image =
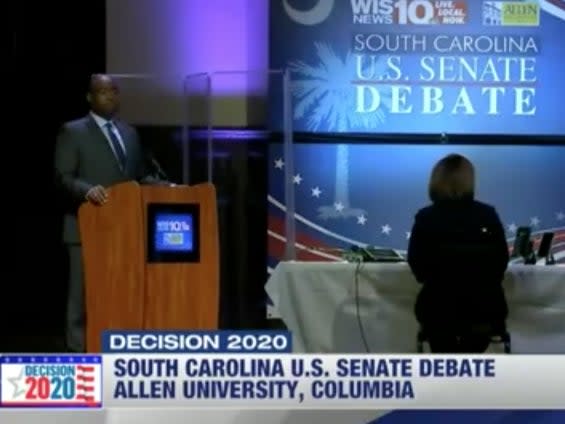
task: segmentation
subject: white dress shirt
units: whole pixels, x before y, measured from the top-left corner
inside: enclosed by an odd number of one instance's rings
[[[119,142],[124,152],[127,156],[127,152],[125,148],[125,145],[117,127],[112,121],[109,121],[93,112],[89,112],[99,127],[106,138],[110,147],[115,155],[116,159],[120,158],[115,151],[112,142],[108,133],[108,129],[106,126],[108,122],[112,123],[111,127]]]

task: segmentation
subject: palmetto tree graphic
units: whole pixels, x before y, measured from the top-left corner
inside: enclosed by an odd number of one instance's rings
[[[316,132],[323,128],[327,131],[336,133],[359,132],[378,128],[385,120],[385,110],[390,104],[390,89],[380,86],[381,107],[373,113],[356,113],[356,91],[351,81],[356,79],[357,57],[349,51],[342,60],[329,45],[324,43],[315,43],[318,64],[314,66],[301,61],[291,62],[289,68],[292,74],[291,92],[295,101],[294,119],[306,119],[306,126],[309,131]],[[334,204],[319,207],[319,218],[326,219],[366,215],[366,211],[351,206],[349,196],[349,150],[347,144],[340,144],[337,148]],[[382,58],[372,63],[371,74],[382,77],[386,75],[386,60]]]

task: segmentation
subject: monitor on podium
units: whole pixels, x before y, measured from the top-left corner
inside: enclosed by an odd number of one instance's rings
[[[199,217],[200,211],[199,204],[193,203],[172,204],[168,203],[149,203],[147,207],[147,231],[147,261],[152,263],[181,262],[198,262],[200,258]]]

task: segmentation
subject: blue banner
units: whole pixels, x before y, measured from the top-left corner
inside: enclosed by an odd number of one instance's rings
[[[565,0],[490,1],[486,0],[279,0],[271,3],[270,65],[272,69],[291,69],[294,131],[305,132],[407,134],[468,134],[565,135],[561,104],[565,91],[565,44],[559,34],[565,33]],[[273,104],[274,128],[282,128],[282,103],[277,99]]]
[[[216,353],[292,353],[292,339],[290,333],[286,331],[175,331],[160,330],[162,331],[104,331],[102,338],[102,348],[104,353],[199,353],[203,354]]]

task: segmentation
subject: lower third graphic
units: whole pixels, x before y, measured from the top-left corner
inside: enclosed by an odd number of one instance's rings
[[[101,357],[93,355],[77,356],[42,356],[21,355],[17,356],[6,356],[0,357],[0,381],[1,395],[0,406],[18,408],[73,408],[92,407],[96,408],[102,406],[102,370]]]

